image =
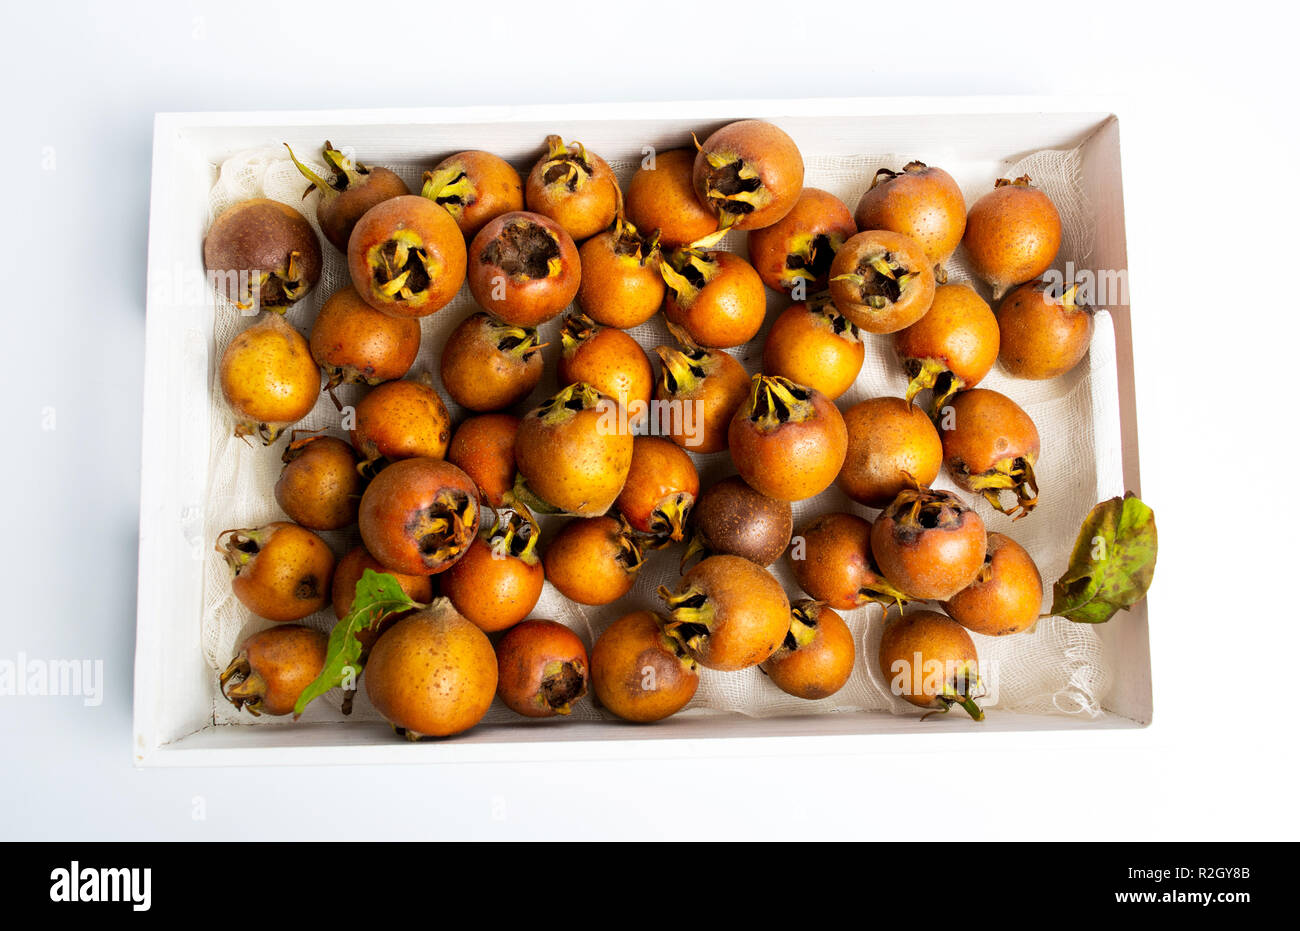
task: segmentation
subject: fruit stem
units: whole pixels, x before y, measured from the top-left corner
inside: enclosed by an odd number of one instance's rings
[[[338,193],[330,182],[326,180],[298,159],[288,143],[283,143],[289,154],[292,161],[301,174],[310,182],[303,195],[304,200],[314,189],[320,191],[322,196],[326,198],[334,196]]]

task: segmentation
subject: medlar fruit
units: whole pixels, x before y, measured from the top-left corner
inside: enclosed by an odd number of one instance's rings
[[[470,150],[449,156],[423,175],[422,195],[446,209],[456,223],[465,239],[470,240],[490,221],[505,213],[521,211],[524,207],[523,188],[520,176],[510,164],[500,157],[486,151]]]
[[[660,262],[660,271],[667,287],[662,311],[667,320],[682,327],[696,343],[709,348],[724,348],[742,345],[754,337],[762,327],[766,313],[766,295],[761,279],[748,262],[731,252],[684,248],[671,253]]]
[[[693,169],[693,182],[697,196],[717,214],[722,228],[756,229],[772,225],[787,215],[794,206],[803,187],[804,165],[799,149],[789,135],[773,124],[757,120],[743,120],[726,125],[712,134],[698,148]]]
[[[802,282],[799,298],[827,288],[830,267],[835,254],[858,230],[847,208],[835,195],[817,188],[803,188],[789,213],[772,225],[748,233],[748,257],[765,285],[777,291],[789,292]]]
[[[661,369],[655,395],[667,422],[660,424],[661,431],[681,447],[702,454],[719,452],[727,448],[727,433],[732,417],[748,396],[750,384],[748,375],[742,365],[724,351],[705,349],[695,345],[684,333],[679,335],[680,349],[659,345],[655,350],[661,360]]]
[[[770,497],[793,501],[813,497],[834,482],[844,461],[847,449],[847,433],[843,418],[835,405],[819,392],[778,376],[757,375],[752,378],[749,401],[736,410],[728,431],[728,442],[733,462],[742,478],[756,490]]]
[[[707,557],[685,574],[674,591],[660,585],[658,593],[667,607],[670,617],[664,628],[680,637],[688,653],[700,664],[713,669],[730,671],[754,666],[771,656],[781,645],[790,623],[790,605],[780,584],[767,570],[744,558],[726,554]]]
[[[908,236],[921,246],[933,266],[942,266],[951,256],[962,239],[966,224],[966,205],[959,186],[948,172],[919,161],[910,161],[898,172],[883,168],[877,171],[870,187],[860,198],[854,214],[857,230],[888,230]]]
[[[671,249],[690,244],[717,231],[719,223],[717,215],[700,201],[696,195],[692,178],[696,152],[683,148],[656,153],[648,164],[644,162],[629,183],[625,204],[626,215],[638,228],[646,232],[659,231],[659,242],[666,248]]]
[[[629,222],[619,219],[613,228],[588,239],[579,250],[581,278],[577,299],[586,315],[598,323],[622,329],[634,327],[646,322],[660,309],[665,293],[665,285],[658,266],[660,256],[657,236],[646,238]]]
[[[506,494],[512,490],[515,475],[514,444],[520,422],[520,418],[507,414],[487,414],[465,419],[455,430],[445,459],[463,470],[477,485],[482,500],[494,509],[502,507]]]
[[[497,217],[483,227],[470,243],[468,280],[471,293],[478,303],[509,324],[531,327],[551,319],[571,303],[580,286],[581,274],[579,254],[572,238],[554,221],[537,213],[511,212]]]
[[[636,424],[646,420],[654,385],[654,375],[649,358],[636,340],[621,330],[598,325],[589,317],[580,313],[570,313],[565,318],[561,333],[562,351],[556,368],[560,384],[585,383],[618,402],[627,413],[629,423]]]
[[[1049,197],[1031,184],[1028,175],[1013,180],[998,179],[994,190],[983,195],[971,206],[963,239],[972,267],[978,276],[993,286],[995,300],[1000,299],[1011,286],[1037,278],[1052,265],[1059,250],[1062,230],[1060,216]]]
[[[381,202],[366,212],[355,225],[347,249],[349,271],[356,291],[369,305],[382,312],[397,317],[423,317],[435,313],[452,300],[465,280],[467,260],[464,240],[450,215],[431,201],[418,195],[404,195]]]
[[[885,628],[879,648],[878,664],[882,674],[890,683],[891,693],[918,707],[944,713],[957,703],[976,720],[983,720],[984,713],[975,701],[983,695],[978,668],[978,657],[973,641],[963,628],[953,620],[936,612],[919,610],[897,618]]]
[[[243,311],[266,309],[281,314],[308,293],[319,281],[322,268],[321,250],[315,233],[306,219],[294,208],[266,198],[255,198],[232,205],[217,217],[207,231],[203,245],[204,264],[210,278],[221,293]]]
[[[792,511],[790,502],[769,497],[753,489],[740,476],[731,476],[716,483],[701,494],[691,512],[690,525],[693,531],[691,542],[682,560],[683,567],[697,554],[722,554],[739,556],[765,567],[776,561],[790,542],[792,530]]]
[[[257,435],[265,446],[272,444],[285,429],[308,414],[315,405],[321,389],[321,374],[312,356],[307,340],[279,315],[269,314],[235,336],[223,352],[219,365],[219,379],[223,394],[237,418],[234,433],[238,437]]]
[[[363,481],[357,469],[357,458],[353,448],[346,442],[333,436],[308,436],[290,442],[281,459],[285,464],[274,487],[275,500],[293,521],[312,530],[337,530],[348,526],[356,521]]]
[[[349,551],[337,564],[331,591],[331,600],[334,613],[340,619],[344,618],[351,610],[355,600],[356,586],[366,570],[392,575],[404,593],[414,601],[427,605],[433,600],[435,591],[432,577],[424,574],[410,575],[396,572],[385,567],[366,550],[364,546],[358,545]],[[388,615],[377,625],[356,630],[356,635],[363,648],[363,652],[368,652],[376,640],[397,621],[419,609]]]
[[[352,160],[342,151],[334,149],[327,139],[322,150],[322,157],[333,174],[331,178],[324,178],[298,160],[290,147],[284,144],[294,164],[309,184],[304,194],[304,198],[314,190],[319,191],[316,210],[317,220],[327,240],[341,252],[346,252],[350,236],[359,219],[372,207],[386,200],[411,194],[405,182],[391,170],[380,167],[370,167]]]
[[[482,312],[475,312],[460,323],[447,338],[440,360],[441,381],[454,402],[473,411],[491,411],[508,407],[526,398],[540,381],[543,371],[542,345],[534,328],[509,324]]]
[[[949,284],[936,289],[931,309],[918,321],[894,335],[895,349],[910,379],[906,400],[911,401],[923,389],[933,389],[930,412],[934,417],[956,392],[976,385],[985,377],[998,357],[999,341],[999,325],[987,303],[969,286],[962,284]]]
[[[509,630],[497,644],[498,680],[497,694],[505,705],[520,715],[539,718],[570,714],[574,704],[587,693],[588,663],[585,647],[575,633],[563,625],[549,620],[527,620]]]
[[[984,524],[980,517],[951,492],[921,488],[902,491],[878,516],[871,529],[871,553],[884,576],[894,588],[915,600],[946,600],[973,582],[982,567],[987,542]]]
[[[602,605],[618,600],[630,590],[643,563],[642,552],[626,520],[622,517],[603,516],[591,518],[575,518],[564,525],[545,550],[543,561],[546,577],[557,590],[571,600],[583,605]]]
[[[312,326],[309,342],[312,357],[327,376],[327,390],[342,384],[375,384],[403,377],[417,358],[421,341],[421,328],[417,319],[390,316],[376,310],[360,298],[353,287],[345,286],[324,302]]]
[[[983,565],[975,581],[944,603],[944,608],[951,617],[967,629],[990,636],[1000,636],[1030,629],[1038,620],[1043,591],[1039,570],[1027,551],[1012,539],[1000,533],[990,532]]]
[[[879,397],[865,400],[848,408],[843,414],[847,432],[847,451],[837,481],[842,491],[856,502],[874,508],[884,507],[902,491],[918,484],[928,486],[938,475],[943,463],[943,448],[937,429],[921,409],[901,398]]]
[[[442,594],[450,599],[459,612],[486,632],[495,632],[511,627],[526,618],[541,596],[545,573],[536,552],[539,531],[536,522],[525,507],[497,510],[495,522],[490,529],[484,528],[459,560],[440,576]]]
[[[870,539],[873,524],[853,514],[840,512],[821,515],[796,533],[796,546],[790,548],[789,559],[796,581],[802,589],[818,601],[840,610],[849,610],[873,603],[887,606],[906,603],[906,596],[887,581],[876,566],[871,554]]]
[[[422,381],[410,379],[383,383],[372,389],[357,405],[355,411],[355,425],[350,433],[353,445],[364,458],[367,467],[380,459],[394,460],[418,457],[441,459],[445,456],[450,438],[450,416],[444,403],[436,391]]]
[[[497,687],[497,662],[492,646],[484,632],[457,613],[448,600],[439,598],[429,607],[398,622],[374,644],[365,668],[364,680],[368,697],[379,713],[410,741],[427,736],[447,736],[468,730],[480,721],[490,706]]]
[[[855,660],[855,644],[851,631],[838,613],[818,601],[802,600],[791,605],[790,627],[777,651],[760,664],[760,669],[784,692],[805,700],[818,700],[837,693],[847,682],[852,673]]]
[[[359,512],[359,529],[367,550],[389,570],[410,575],[430,575],[443,572],[458,560],[473,541],[479,527],[480,511],[474,482],[456,467],[441,460],[425,458],[412,458],[397,461],[386,467],[372,480],[363,495]]]
[[[551,135],[546,138],[547,153],[532,167],[526,182],[525,197],[528,209],[556,221],[575,241],[584,240],[608,228],[614,220],[621,197],[616,179],[606,162],[577,142],[567,145],[559,135]]]
[[[902,234],[878,230],[858,233],[846,242],[836,254],[830,270],[830,293],[839,311],[863,330],[878,334],[895,332],[914,323],[925,315],[932,303],[936,286],[934,272],[928,256],[916,241]]]
[[[515,457],[518,473],[515,493],[536,501],[539,510],[557,510],[582,516],[604,515],[622,490],[632,459],[633,436],[619,428],[616,403],[586,383],[571,384],[530,413],[521,422],[515,441]]]
[[[945,464],[957,485],[965,490],[979,493],[995,508],[1018,519],[1032,511],[1037,501],[1038,489],[1034,471],[1040,452],[1039,434],[1033,420],[1014,401],[1002,394],[986,389],[977,388],[956,394],[945,410],[940,425]],[[1016,503],[1009,507],[1002,502],[1002,490],[1012,490]]]
[[[242,643],[236,655],[219,677],[219,686],[224,696],[239,710],[245,710],[255,716],[266,714],[277,716],[290,714],[303,690],[317,678],[325,664],[328,638],[325,632],[290,623],[253,634]]]
[[[999,356],[1004,368],[1015,377],[1040,380],[1053,378],[1072,370],[1088,352],[1093,330],[1093,308],[1076,301],[1077,286],[1071,287],[1058,297],[1053,296],[1047,282],[1035,281],[1020,286],[1006,296],[999,307],[996,320],[1002,334]]]
[[[326,603],[335,563],[332,551],[315,533],[291,523],[277,521],[258,528],[224,531],[217,539],[216,551],[222,554],[233,573],[232,592],[240,602],[254,614],[267,620],[283,622],[300,620],[322,609]]]
[[[669,440],[652,436],[635,436],[631,464],[625,484],[615,504],[634,530],[652,536],[659,545],[682,541],[686,522],[699,491],[699,475],[689,455]]]
[[[837,311],[827,296],[793,304],[776,318],[767,336],[763,353],[762,369],[765,374],[781,376],[819,391],[832,401],[854,385],[866,355],[861,330]]]
[[[617,619],[597,638],[591,653],[591,681],[594,694],[602,706],[619,717],[629,721],[646,723],[660,720],[678,712],[690,702],[698,687],[697,666],[678,636],[666,630],[662,619],[651,611],[637,611]]]

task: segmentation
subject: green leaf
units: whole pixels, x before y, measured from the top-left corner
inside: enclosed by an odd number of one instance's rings
[[[356,585],[354,602],[349,613],[337,622],[330,633],[325,663],[319,676],[303,690],[294,706],[294,718],[300,716],[311,701],[334,688],[341,686],[351,670],[353,681],[360,675],[362,664],[362,646],[356,635],[360,631],[374,627],[393,614],[426,607],[408,596],[393,575],[366,569]]]
[[[1051,614],[1084,623],[1104,623],[1118,611],[1131,607],[1145,596],[1152,580],[1157,558],[1157,534],[1153,511],[1130,492],[1096,505],[1084,521],[1076,540],[1067,571],[1055,584]]]

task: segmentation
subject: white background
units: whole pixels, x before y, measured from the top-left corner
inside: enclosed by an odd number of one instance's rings
[[[1294,491],[1297,303],[1291,292],[1298,214],[1295,50],[1278,4],[1078,4],[1063,11],[977,5],[719,4],[739,20],[729,34],[704,4],[428,4],[300,4],[177,2],[161,4],[16,4],[6,9],[0,190],[5,447],[0,655],[103,659],[105,702],[87,709],[77,697],[0,697],[0,838],[337,838],[341,814],[353,836],[418,838],[753,837],[939,838],[1021,838],[1296,838],[1297,557]],[[1140,733],[979,735],[947,745],[908,739],[868,755],[620,763],[257,770],[133,770],[130,749],[139,455],[141,424],[145,263],[152,116],[157,111],[921,94],[1123,94],[1131,116],[1122,127],[1144,497],[1156,510],[1161,534],[1160,570],[1150,596],[1156,723]],[[42,410],[54,407],[58,428],[41,430]]]

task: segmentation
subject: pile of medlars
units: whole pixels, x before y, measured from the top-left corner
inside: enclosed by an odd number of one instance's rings
[[[221,678],[227,698],[254,713],[286,714],[326,664],[326,634],[294,623],[328,605],[347,619],[365,570],[389,574],[420,607],[359,630],[367,694],[379,712],[407,737],[455,734],[478,723],[495,697],[529,718],[568,714],[590,686],[602,707],[629,721],[658,721],[685,707],[697,689],[697,669],[762,669],[775,687],[808,700],[829,697],[848,681],[856,646],[839,612],[878,602],[887,618],[877,661],[896,692],[922,709],[978,711],[978,656],[967,629],[994,636],[1024,631],[1037,620],[1043,589],[1031,556],[953,493],[929,487],[944,467],[954,484],[1019,519],[1035,508],[1039,435],[1031,418],[1007,395],[976,387],[997,361],[1016,378],[1051,379],[1073,368],[1088,350],[1092,312],[1040,280],[1058,252],[1062,224],[1050,199],[1027,178],[1000,181],[968,208],[950,174],[919,162],[878,172],[853,212],[829,192],[807,187],[797,143],[774,124],[746,119],[644,162],[624,192],[600,155],[553,135],[526,179],[489,152],[459,152],[428,171],[417,195],[390,171],[353,162],[326,142],[320,171],[293,159],[317,193],[316,217],[330,247],[345,253],[352,283],[326,299],[305,339],[281,314],[317,284],[323,253],[310,223],[292,207],[265,199],[236,204],[213,221],[203,247],[208,270],[247,284],[235,302],[267,311],[223,348],[219,382],[241,434],[271,444],[328,392],[345,383],[372,386],[355,408],[349,437],[291,433],[274,497],[290,520],[220,535],[238,600],[275,626],[249,637]],[[609,605],[629,592],[648,550],[681,546],[683,575],[656,610],[634,610],[610,624],[590,650],[564,625],[530,618],[546,580],[578,605]],[[465,284],[480,308],[458,324],[441,350],[440,387],[472,415],[454,426],[430,375],[407,377],[421,344],[420,318],[440,311]],[[834,401],[856,381],[870,334],[889,334],[911,382],[906,396],[868,399],[841,411]],[[513,411],[544,374],[536,327],[571,308],[563,320],[557,394],[530,412]],[[790,506],[835,484],[878,516],[826,512],[796,530]],[[768,288],[795,298],[772,324],[752,379],[729,352],[750,342],[764,325]],[[646,352],[626,331],[662,312],[677,345],[657,346],[658,377]],[[974,287],[945,283],[944,265],[958,247],[1000,304],[997,314]],[[726,451],[738,473],[702,490],[692,455]],[[338,560],[316,532],[356,525],[363,543]],[[767,567],[784,556],[807,597],[792,601]],[[541,553],[536,512],[571,515]],[[747,230],[749,259],[715,248],[729,230]],[[646,432],[650,410],[683,412]],[[934,601],[944,613],[904,605]]]

